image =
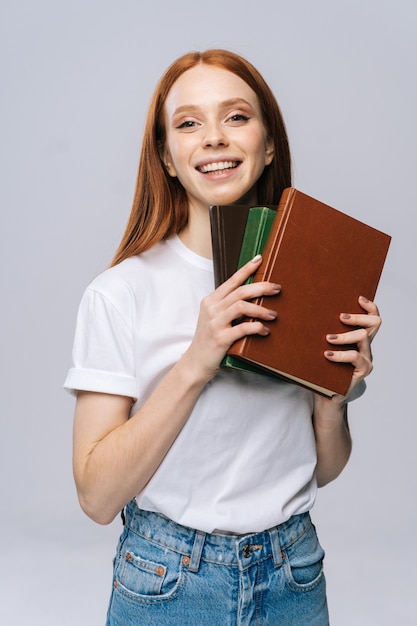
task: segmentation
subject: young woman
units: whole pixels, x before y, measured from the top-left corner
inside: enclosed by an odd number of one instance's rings
[[[223,49],[185,55],[172,64],[161,79],[151,103],[144,135],[137,185],[130,219],[112,267],[94,280],[85,293],[80,306],[71,367],[65,385],[77,393],[74,434],[74,474],[81,506],[93,520],[106,525],[122,510],[125,523],[114,564],[114,585],[108,613],[108,626],[130,626],[134,624],[191,624],[213,626],[220,624],[272,624],[322,626],[328,623],[322,551],[309,515],[318,488],[339,476],[352,449],[346,414],[347,401],[363,391],[363,379],[372,371],[370,343],[381,323],[376,305],[360,296],[363,315],[341,313],[347,332],[327,338],[335,347],[322,358],[353,363],[354,375],[348,397],[324,398],[293,384],[251,373],[222,370],[219,365],[231,343],[245,335],[273,332],[274,313],[251,302],[259,295],[276,295],[282,287],[267,282],[244,284],[261,262],[254,259],[214,291],[208,206],[228,203],[277,204],[283,189],[291,185],[290,156],[285,128],[276,100],[258,71],[244,59]],[[241,315],[258,321],[231,325]],[[344,344],[357,344],[357,350],[337,350]]]

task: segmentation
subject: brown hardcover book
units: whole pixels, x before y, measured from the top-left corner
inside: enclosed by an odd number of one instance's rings
[[[216,288],[226,280],[237,270],[248,216],[251,205],[216,205],[210,207],[210,220],[213,256],[213,260],[214,280]],[[267,208],[277,208],[269,206]]]
[[[354,367],[350,364],[329,362],[324,356],[324,350],[336,348],[326,341],[326,334],[345,332],[350,329],[339,320],[340,313],[363,312],[357,299],[361,295],[373,300],[389,247],[391,237],[293,188],[287,188],[283,193],[278,210],[278,216],[273,225],[263,253],[263,262],[254,277],[254,281],[265,280],[281,284],[281,293],[276,296],[259,298],[256,302],[278,312],[278,318],[268,325],[271,331],[268,336],[247,336],[233,344],[227,353],[257,365],[277,375],[328,396],[339,394],[345,395],[351,382]]]

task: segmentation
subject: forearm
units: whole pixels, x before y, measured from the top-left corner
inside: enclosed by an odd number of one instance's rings
[[[353,367],[352,381],[347,395],[352,399],[363,393],[364,385],[363,380],[372,372],[373,366],[371,343],[381,324],[381,320],[377,306],[365,297],[360,295],[358,302],[364,312],[352,314],[342,313],[340,317],[344,324],[352,329],[344,333],[327,335],[327,340],[333,345],[334,349],[325,352],[325,358],[335,363],[351,363]],[[347,405],[343,396],[334,396],[331,400],[317,394],[314,399],[315,401],[313,421],[317,448],[317,478],[319,486],[323,486],[337,477],[345,466],[350,456],[352,444],[347,421]],[[355,344],[357,349],[338,349],[348,344]]]
[[[110,523],[125,504],[141,491],[157,469],[186,422],[206,382],[193,375],[188,364],[180,360],[172,369],[139,411],[129,419],[124,418],[114,428],[114,417],[112,425],[100,440],[94,441],[89,450],[82,450],[80,442],[87,439],[94,440],[91,436],[85,437],[82,424],[83,417],[82,412],[91,412],[91,405],[80,403],[80,414],[75,432],[74,450],[78,450],[78,461],[75,457],[74,471],[80,503],[84,511],[93,519],[99,523]],[[109,398],[104,395],[100,406],[99,394],[94,394],[94,412],[108,411]]]
[[[276,317],[267,309],[252,302],[261,295],[276,295],[280,289],[279,285],[261,282],[250,284],[244,283],[260,264],[261,257],[255,257],[211,294],[202,299],[194,337],[185,353],[169,372],[139,411],[129,419],[130,398],[87,392],[78,396],[74,432],[74,474],[81,506],[87,514],[99,523],[109,523],[123,506],[141,491],[156,471],[189,417],[201,392],[207,383],[217,374],[221,360],[231,344],[247,334],[264,334],[268,332],[262,321]],[[239,317],[254,317],[259,320],[235,325],[231,322]]]
[[[352,445],[347,418],[347,404],[344,404],[336,397],[331,400],[317,395],[315,397],[313,423],[316,441],[317,457],[316,475],[319,488],[324,486],[339,476],[346,465],[350,456]]]

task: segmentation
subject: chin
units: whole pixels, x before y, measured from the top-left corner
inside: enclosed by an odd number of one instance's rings
[[[257,187],[250,189],[248,192],[243,195],[238,195],[240,196],[231,202],[231,203],[236,204],[247,204],[255,206],[258,202],[257,195]]]
[[[243,196],[239,194],[235,194],[225,195],[215,201],[210,204],[212,205],[218,205],[241,204],[257,206],[255,205],[258,203],[256,190],[254,191],[253,189],[244,194]]]

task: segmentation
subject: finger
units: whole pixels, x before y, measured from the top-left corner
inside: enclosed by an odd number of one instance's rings
[[[356,350],[327,350],[323,353],[327,359],[333,362],[344,363],[352,363],[356,360],[358,353]]]
[[[222,297],[223,297],[241,285],[257,270],[261,263],[262,259],[262,255],[256,255],[254,258],[239,269],[227,280],[218,287],[215,291]]]
[[[381,325],[382,321],[380,317],[376,315],[352,314],[342,313],[340,316],[340,320],[345,324],[365,328],[370,340],[374,338],[378,331]]]
[[[359,304],[366,312],[366,314],[360,313],[341,313],[340,318],[342,322],[348,325],[360,326],[368,328],[374,337],[382,322],[378,308],[375,303],[363,296],[360,296],[358,300]]]
[[[222,298],[236,290],[240,286],[244,285],[248,278],[254,274],[260,266],[262,259],[261,255],[258,255],[235,272],[230,278],[217,288],[216,293]],[[250,295],[244,297],[256,297],[264,293],[255,288],[255,292],[250,292]],[[257,283],[250,283],[254,285],[267,284],[265,283],[256,282]]]
[[[372,361],[365,355],[355,350],[336,351],[328,350],[323,355],[330,361],[338,363],[351,363],[355,368],[354,372],[355,378],[365,378],[373,369]]]
[[[254,301],[265,296],[268,297],[278,295],[281,289],[281,286],[277,284],[262,281],[243,285],[238,287],[224,298],[224,302],[227,308],[239,301],[245,302]]]
[[[358,299],[360,306],[370,314],[379,316],[379,311],[377,306],[375,303],[364,296],[361,295]]]
[[[381,324],[381,318],[378,316],[369,314],[369,315],[358,313],[340,313],[340,319],[344,324],[354,326],[359,326],[367,328],[378,328]]]
[[[357,352],[359,352],[370,361],[372,361],[372,354],[370,344],[370,337],[369,337],[366,329],[361,328],[345,333],[337,334],[330,334],[326,336],[327,341],[335,346],[342,345],[355,344],[357,347]]]
[[[275,310],[244,300],[238,300],[232,303],[224,312],[222,321],[224,324],[228,324],[238,319],[244,318],[248,321],[252,321],[255,319],[259,320],[272,321],[277,318],[277,313]]]
[[[336,334],[330,334],[326,335],[326,340],[330,343],[336,345],[359,344],[369,339],[367,330],[364,328],[357,328],[347,332]]]
[[[231,328],[230,332],[231,344],[238,340],[246,336],[253,335],[258,334],[256,335],[266,336],[270,334],[270,329],[260,321],[251,321],[247,322],[242,322],[236,325]]]
[[[229,292],[229,289],[225,283],[202,300],[201,307],[212,317],[225,313],[228,315],[228,310],[234,306],[232,313],[235,317],[230,319],[235,319],[243,315],[250,315],[250,308],[248,314],[246,307],[249,302],[263,296],[273,296],[279,294],[281,286],[273,283],[265,282],[259,282],[239,285]],[[228,320],[224,319],[227,324]]]

